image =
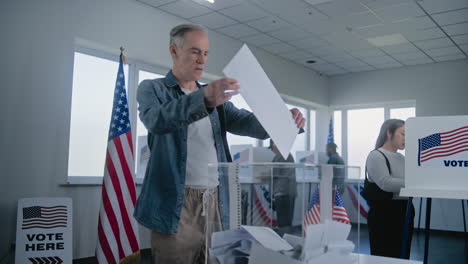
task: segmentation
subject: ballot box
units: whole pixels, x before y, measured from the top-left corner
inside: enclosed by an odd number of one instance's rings
[[[349,184],[353,184],[355,180],[348,181],[349,172],[359,175],[359,167],[336,165],[319,165],[303,163],[279,163],[263,162],[261,163],[223,163],[209,164],[210,169],[217,169],[219,173],[220,186],[218,194],[220,201],[229,201],[219,206],[221,214],[228,212],[222,224],[209,222],[207,226],[206,248],[210,263],[230,263],[232,259],[223,261],[222,258],[244,258],[248,260],[249,250],[263,245],[258,241],[276,241],[284,246],[283,239],[296,251],[286,253],[306,255],[297,251],[304,243],[309,229],[318,234],[330,234],[330,237],[316,235],[313,237],[322,237],[320,241],[315,241],[316,247],[314,253],[319,256],[325,247],[330,247],[327,241],[333,237],[341,237],[339,241],[333,242],[338,251],[347,253],[359,252],[360,244],[360,217],[354,217],[361,214],[362,204],[362,199],[349,199],[355,195],[361,193],[360,185],[353,185],[354,192],[351,191]],[[341,228],[331,227],[336,223],[340,224]],[[209,209],[212,200],[208,200],[206,205]],[[213,238],[210,233],[219,233]],[[332,232],[338,232],[343,234],[338,236]],[[240,261],[232,263],[249,263]],[[239,254],[234,257],[228,254]],[[336,230],[348,230],[342,232]]]

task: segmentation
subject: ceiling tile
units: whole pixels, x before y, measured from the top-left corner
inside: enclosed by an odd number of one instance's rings
[[[331,46],[318,46],[320,47],[316,47],[309,49],[305,49],[315,55],[320,57],[332,54],[339,53],[343,52],[343,51],[335,47]]]
[[[401,30],[398,29],[391,24],[379,24],[381,25],[376,25],[374,26],[356,29],[353,29],[353,33],[354,32],[361,36],[361,37],[366,39],[369,38],[382,36],[396,34],[396,33],[400,33]]]
[[[365,67],[360,67],[346,68],[348,71],[353,72],[359,72],[370,71],[375,70],[375,67],[371,66],[363,66]]]
[[[405,53],[413,52],[417,52],[420,50],[412,44],[410,43],[405,43],[403,44],[394,45],[386,46],[382,47],[381,49],[388,53],[392,54]]]
[[[363,58],[361,59],[369,64],[373,65],[380,64],[397,63],[394,59],[389,56],[381,56],[377,57],[371,57]]]
[[[310,53],[303,51],[299,50],[295,50],[297,51],[288,52],[280,54],[281,58],[282,57],[296,61],[297,60],[305,62],[308,59],[313,57]]]
[[[234,24],[236,25],[228,26],[223,28],[217,29],[217,31],[232,37],[235,38],[241,38],[243,37],[255,35],[260,33],[259,31],[243,24]]]
[[[318,21],[326,19],[329,19],[329,17],[322,13],[316,10],[311,7],[307,7],[298,9],[289,8],[282,10],[284,11],[277,15],[290,23],[294,24],[301,27],[309,27],[310,25],[314,25]],[[289,2],[288,0],[284,2]]]
[[[282,19],[273,16],[269,16],[257,20],[249,21],[247,24],[252,27],[262,32],[268,32],[276,30],[278,30],[286,28],[291,27],[291,25]]]
[[[289,27],[291,28],[269,32],[268,34],[279,39],[283,41],[292,41],[306,38],[306,37],[310,36],[310,33],[296,27]]]
[[[459,54],[448,55],[446,56],[434,57],[434,61],[435,60],[438,62],[454,60],[464,59],[467,57],[463,54],[461,53]]]
[[[459,47],[466,53],[468,53],[468,45],[462,45],[460,46]]]
[[[223,9],[237,5],[238,5],[244,2],[244,0],[217,0],[213,3],[211,3],[205,0],[191,0],[198,3],[213,10],[218,10]]]
[[[410,59],[404,60],[400,60],[401,63],[405,65],[417,65],[422,64],[433,63],[433,60],[429,59],[431,58],[425,57],[427,58]]]
[[[440,38],[445,37],[445,34],[438,28],[432,28],[430,29],[420,30],[408,32],[407,33],[403,32],[403,34],[408,40],[413,41],[417,41],[431,39]]]
[[[458,45],[467,44],[468,44],[468,34],[463,35],[453,36],[452,38]]]
[[[325,35],[322,37],[330,43],[339,48],[343,49],[347,51],[356,50],[370,49],[374,47],[366,40],[361,39],[359,35],[357,34],[346,31],[342,31],[342,32],[333,33],[328,35]]]
[[[432,16],[437,23],[441,26],[459,23],[466,22],[468,21],[468,9],[460,9],[462,10],[458,10],[439,14],[432,15]]]
[[[385,53],[378,49],[374,48],[370,49],[351,51],[350,54],[356,57],[361,58],[372,57],[385,56]]]
[[[138,2],[142,2],[150,5],[154,7],[156,7],[173,2],[178,1],[176,0],[137,0]]]
[[[361,0],[361,3],[369,8],[373,10],[376,10],[393,6],[403,4],[405,4],[411,1],[412,0]]]
[[[240,40],[260,47],[263,45],[272,44],[280,42],[280,41],[265,34],[262,33],[257,35],[241,38]]]
[[[231,25],[238,23],[228,17],[216,12],[213,12],[208,14],[192,18],[191,17],[191,21],[195,22],[195,23],[204,25],[208,28],[213,29],[219,28]]]
[[[427,12],[431,14],[436,13],[459,9],[468,7],[468,1],[464,0],[426,0],[422,1],[418,1],[421,5]]]
[[[350,59],[352,60],[341,61],[334,63],[346,69],[355,68],[370,67],[369,65],[364,62],[361,61],[357,59]]]
[[[190,18],[198,16],[212,12],[212,10],[196,3],[188,0],[181,0],[176,2],[175,2],[165,5],[158,7],[162,10],[180,17],[185,18]]]
[[[310,5],[302,0],[290,0],[286,1],[282,0],[248,0],[251,2],[261,7],[267,11],[274,14],[279,15],[289,9],[294,11],[306,9],[310,7]]]
[[[457,47],[453,46],[449,47],[447,47],[435,49],[426,50],[425,52],[430,56],[434,58],[435,57],[446,56],[451,55],[462,54],[462,52]]]
[[[347,16],[339,17],[335,19],[337,22],[342,24],[346,27],[355,28],[365,27],[375,25],[381,24],[383,22],[375,16],[372,12],[366,12],[364,13],[355,14]]]
[[[378,69],[384,69],[391,68],[400,67],[403,65],[397,62],[390,62],[388,63],[378,64],[374,64],[372,65]]]
[[[297,47],[284,43],[276,43],[274,44],[262,46],[262,48],[268,51],[276,54],[279,53],[285,53],[295,51],[297,50]]]
[[[318,71],[322,72],[331,71],[342,71],[343,69],[333,64],[319,64],[310,66]]]
[[[318,37],[309,37],[311,38],[307,38],[300,40],[292,41],[291,44],[297,47],[304,49],[310,49],[314,47],[329,45],[330,44],[326,41]]]
[[[244,22],[250,20],[259,19],[268,16],[266,12],[255,5],[246,2],[242,4],[232,7],[225,9],[220,10],[219,12],[230,17],[239,21]]]
[[[426,50],[438,48],[448,47],[453,45],[452,41],[448,38],[438,38],[440,39],[435,39],[420,41],[414,42],[414,44],[423,49]]]
[[[355,13],[359,13],[368,11],[368,9],[364,6],[360,4],[359,0],[340,0],[338,1],[333,1],[326,3],[315,5],[313,6],[317,9],[321,11],[327,15],[331,17],[338,17]]]
[[[392,26],[399,30],[403,32],[409,32],[419,30],[427,29],[437,27],[437,25],[427,16],[422,16],[420,17],[412,18],[407,20],[403,20],[398,22],[392,23]]]
[[[445,32],[451,36],[456,35],[468,34],[468,23],[460,23],[462,24],[458,24],[446,26],[442,27]]]
[[[419,51],[415,52],[407,53],[393,54],[392,53],[392,57],[393,57],[399,61],[401,62],[409,60],[425,59],[429,59],[423,52]]]
[[[350,73],[348,71],[344,70],[330,70],[322,72],[327,76],[333,76],[338,75]]]
[[[337,53],[339,54],[334,54],[321,57],[326,61],[335,63],[337,62],[348,61],[355,60],[355,58],[348,54],[344,53]]]
[[[376,15],[381,18],[386,22],[392,22],[415,17],[422,16],[425,14],[417,5],[412,2],[395,6],[375,11]]]

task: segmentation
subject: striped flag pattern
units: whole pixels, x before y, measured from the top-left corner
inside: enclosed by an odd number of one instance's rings
[[[461,152],[468,151],[468,126],[464,126],[447,132],[436,133],[420,139],[419,138],[418,165],[421,166],[421,163],[428,161],[435,158],[444,157],[454,155]]]
[[[96,251],[96,256],[99,263],[104,263],[115,264],[127,256],[139,251],[138,232],[137,221],[133,218],[133,214],[136,202],[136,190],[134,180],[134,158],[132,136],[129,115],[129,110],[125,87],[125,80],[122,60],[123,55],[121,54],[115,89],[111,122],[109,132],[104,175],[102,189],[102,200],[99,213],[98,230],[98,243]]]
[[[359,210],[360,213],[363,217],[367,219],[368,215],[369,207],[366,200],[363,198],[362,193],[363,187],[358,185],[361,185],[359,184],[346,184],[346,187],[349,195],[355,208]]]
[[[276,219],[274,219],[273,213],[271,209],[271,201],[266,199],[265,197],[265,191],[267,191],[266,186],[262,186],[254,185],[252,189],[253,200],[254,204],[253,205],[254,207],[252,211],[252,224],[256,226],[263,226],[276,227],[278,224]],[[266,195],[269,195],[269,190],[268,192]]]
[[[309,205],[308,210],[304,217],[303,224],[303,230],[305,230],[308,225],[316,224],[320,224],[320,197],[319,188],[317,187],[313,194],[312,199]],[[332,215],[332,220],[335,221],[350,224],[350,221],[338,190],[334,190],[334,197]]]
[[[48,229],[67,226],[67,206],[53,206],[49,207],[41,206],[23,207],[23,216],[22,229],[29,229],[33,228]]]

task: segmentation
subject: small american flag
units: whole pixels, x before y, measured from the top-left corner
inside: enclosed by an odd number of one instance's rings
[[[249,153],[250,149],[246,149],[233,155],[233,162],[236,163],[240,163],[247,162],[249,159]]]
[[[115,89],[111,121],[109,132],[104,175],[102,189],[102,200],[99,213],[98,230],[98,243],[96,251],[96,256],[99,263],[104,263],[115,264],[127,256],[139,251],[138,232],[138,228],[137,223],[133,216],[136,200],[136,190],[134,182],[134,159],[132,137],[129,115],[129,110],[126,93],[122,59],[123,55],[121,55]]]
[[[319,187],[314,192],[306,214],[304,215],[303,225],[304,231],[308,225],[315,224],[320,224],[320,198]],[[335,221],[350,224],[350,220],[349,219],[340,194],[339,194],[338,190],[334,190],[335,195],[333,205],[332,216],[332,220]]]
[[[421,166],[421,163],[428,161],[432,159],[454,155],[461,152],[468,151],[468,126],[464,126],[447,132],[436,133],[420,139],[419,138],[418,165]]]
[[[41,206],[23,207],[23,216],[22,229],[29,229],[33,228],[48,229],[67,226],[67,206],[55,206],[49,207]]]

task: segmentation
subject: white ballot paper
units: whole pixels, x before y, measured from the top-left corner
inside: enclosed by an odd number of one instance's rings
[[[266,130],[277,146],[282,155],[286,160],[291,149],[299,130],[296,126],[291,114],[284,102],[268,77],[245,43],[238,52],[226,66],[223,71],[226,76],[237,80],[240,85],[240,93],[248,104],[259,121]]]

